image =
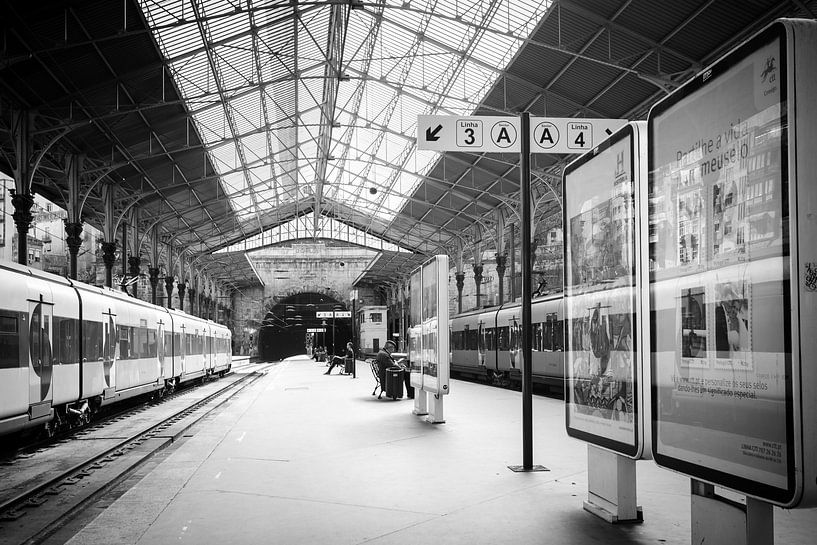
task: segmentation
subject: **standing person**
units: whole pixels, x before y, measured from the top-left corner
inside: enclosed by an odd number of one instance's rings
[[[396,344],[391,340],[387,340],[384,345],[379,351],[376,356],[376,361],[378,368],[378,373],[381,389],[381,395],[384,390],[385,392],[386,378],[386,371],[388,367],[397,365],[391,355],[396,350]]]
[[[354,351],[353,344],[350,340],[346,345],[345,354],[343,357],[339,356],[334,356],[328,370],[323,374],[329,375],[335,366],[341,366],[341,375],[345,366],[345,360],[351,358],[353,361],[355,356]]]

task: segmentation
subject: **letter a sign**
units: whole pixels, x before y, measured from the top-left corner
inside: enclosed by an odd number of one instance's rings
[[[471,116],[467,117],[449,116],[428,116],[422,115],[418,117],[417,134],[417,145],[419,150],[456,151],[479,153],[492,152],[517,153],[521,151],[520,130],[520,121],[518,117],[500,116]]]
[[[417,145],[420,150],[471,152],[476,153],[519,153],[521,149],[521,138],[530,138],[530,153],[574,154],[587,152],[628,122],[624,119],[596,119],[531,117],[530,135],[521,135],[521,125],[519,117],[499,116],[454,116],[422,115],[418,117],[417,134]]]
[[[627,123],[627,119],[599,119],[531,117],[531,153],[550,153],[554,154],[583,153],[593,148]]]

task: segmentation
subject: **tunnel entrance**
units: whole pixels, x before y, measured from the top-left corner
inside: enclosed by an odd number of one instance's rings
[[[317,318],[317,312],[331,312],[337,310],[346,310],[346,304],[328,295],[314,292],[305,292],[290,296],[278,302],[266,312],[258,336],[258,345],[259,355],[263,361],[276,361],[291,356],[307,353],[308,329],[325,329],[325,332],[312,333],[312,346],[325,346],[328,353],[339,355],[343,353],[346,343],[352,339],[351,318]]]

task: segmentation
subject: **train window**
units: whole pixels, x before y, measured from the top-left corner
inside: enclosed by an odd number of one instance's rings
[[[103,345],[102,324],[98,322],[94,322],[83,320],[82,326],[83,328],[83,336],[82,357],[88,361],[96,361],[103,358]]]
[[[535,351],[543,351],[543,323],[535,323],[531,325],[533,330],[532,349]]]
[[[152,357],[157,357],[158,353],[157,340],[157,332],[152,329],[146,330],[147,334],[147,351],[144,356],[154,358]]]
[[[53,317],[54,322],[55,338],[53,339],[54,347],[53,357],[56,364],[61,364],[76,363],[78,360],[77,333],[77,320],[63,317]]]
[[[564,320],[557,320],[553,322],[553,351],[564,351]]]
[[[478,339],[477,330],[466,330],[466,350],[478,350]]]
[[[134,332],[134,339],[133,356],[139,358],[149,357],[148,338],[148,332],[146,327],[140,327],[136,328],[132,328]]]
[[[13,368],[19,366],[20,360],[19,348],[20,344],[18,324],[18,316],[4,313],[0,313],[0,368]]]
[[[33,365],[40,365],[41,361],[41,305],[38,304],[32,313],[30,322],[29,345],[31,361]]]
[[[509,350],[509,326],[501,326],[497,328],[497,346],[498,350],[503,351]]]
[[[118,336],[119,356],[120,359],[132,359],[136,356],[132,353],[133,348],[133,328],[126,326],[118,326],[117,329]]]
[[[453,331],[452,334],[452,344],[453,350],[465,350],[465,331]]]

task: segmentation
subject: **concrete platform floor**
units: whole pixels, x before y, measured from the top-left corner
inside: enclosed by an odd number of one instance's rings
[[[392,543],[499,544],[549,543],[562,545],[595,543],[690,544],[690,479],[657,467],[652,461],[638,461],[638,503],[643,507],[644,523],[611,525],[581,509],[587,496],[587,445],[565,435],[563,401],[534,397],[534,463],[546,466],[550,472],[514,473],[506,466],[522,464],[521,393],[453,380],[451,394],[445,398],[445,424],[430,424],[411,414],[412,400],[378,400],[370,394],[374,384],[368,365],[358,361],[357,376],[323,375],[326,366],[302,357],[284,361],[162,457],[154,469],[103,511],[68,543],[75,545],[123,543],[139,545],[177,543],[210,544],[388,544]],[[778,544],[811,544],[817,532],[817,509],[784,511],[775,508],[775,539]]]

